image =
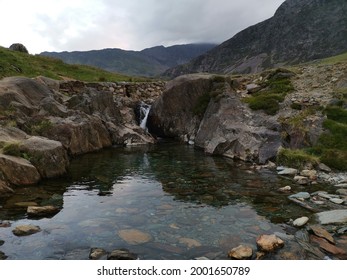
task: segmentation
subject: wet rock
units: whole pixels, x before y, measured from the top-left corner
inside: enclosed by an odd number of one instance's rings
[[[6,241],[0,240],[0,246],[2,246],[5,242]]]
[[[13,205],[20,207],[24,207],[27,208],[29,206],[38,206],[36,202],[18,202]]]
[[[59,208],[52,206],[29,206],[27,209],[27,214],[32,217],[37,217],[48,216],[53,215],[59,212]]]
[[[329,173],[332,171],[330,167],[329,167],[323,163],[320,163],[318,166],[319,170]]]
[[[136,229],[128,229],[124,230],[119,230],[118,233],[119,237],[129,244],[132,245],[137,245],[146,243],[152,240],[152,236],[149,234]]]
[[[108,254],[107,259],[108,260],[135,260],[139,257],[135,254],[130,252],[129,250],[125,249],[116,249],[118,250],[113,250],[112,252]]]
[[[0,251],[0,260],[4,260],[8,258],[5,254],[4,252]]]
[[[321,227],[317,225],[312,225],[311,224],[310,229],[316,236],[321,237],[329,241],[330,243],[335,244],[335,241],[331,234],[328,231]]]
[[[42,178],[51,178],[59,176],[66,173],[69,162],[67,153],[60,142],[47,139],[42,137],[33,136],[26,140],[21,143],[20,149],[28,155],[32,164],[36,167],[40,174]]]
[[[284,241],[276,236],[277,235],[271,234],[273,235],[262,235],[257,238],[256,242],[260,250],[266,252],[271,252],[275,250],[284,246]]]
[[[11,222],[9,221],[1,221],[0,219],[0,228],[6,228],[11,226]]]
[[[307,177],[301,176],[295,176],[294,179],[295,182],[301,185],[307,185],[311,182],[310,181]]]
[[[330,201],[336,204],[343,204],[344,202],[344,200],[339,198],[331,198]]]
[[[347,188],[347,183],[343,183],[335,185],[335,187],[343,188]]]
[[[16,157],[2,154],[0,154],[0,170],[3,174],[9,183],[16,185],[29,185],[36,184],[41,178],[39,173],[35,167],[27,160],[23,158]]]
[[[309,220],[309,218],[307,217],[303,217],[299,218],[293,221],[293,225],[297,227],[301,227],[306,224]]]
[[[251,258],[253,254],[253,249],[250,247],[245,245],[241,245],[237,247],[232,249],[228,254],[229,258],[234,259],[242,260],[243,259],[247,259]]]
[[[334,255],[339,255],[346,256],[346,251],[330,243],[325,239],[320,237],[314,236],[316,235],[311,235],[310,238],[311,242],[317,243],[320,247],[322,249],[325,251]]]
[[[185,238],[183,237],[179,239],[179,241],[180,243],[185,245],[190,249],[196,247],[200,247],[201,245],[202,244],[198,241],[194,239],[189,238]]]
[[[298,172],[298,170],[293,168],[285,168],[277,173],[279,174],[277,175],[296,175]]]
[[[20,225],[22,226],[17,226],[16,228],[12,230],[13,234],[17,236],[25,236],[34,234],[41,231],[40,227],[32,225]]]
[[[286,186],[278,189],[280,190],[278,191],[285,192],[290,192],[292,188],[290,187],[292,186]]]
[[[312,196],[307,192],[300,192],[295,194],[294,194],[290,196],[289,197],[289,198],[296,199],[308,199]]]
[[[108,253],[103,249],[99,248],[93,248],[90,250],[89,259],[95,260],[99,260],[100,259]]]
[[[327,211],[321,212],[316,214],[316,218],[317,217],[319,222],[324,225],[329,224],[340,224],[347,223],[347,210],[329,210],[331,211]]]

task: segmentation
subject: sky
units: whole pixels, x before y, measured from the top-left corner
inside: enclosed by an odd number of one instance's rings
[[[78,51],[95,50],[107,48],[119,48],[127,50],[141,50],[145,48],[161,45],[168,46],[177,44],[196,43],[220,43],[232,37],[241,30],[271,17],[284,0],[0,0],[0,46],[8,47],[13,43],[23,43],[31,54],[37,54],[44,51]]]

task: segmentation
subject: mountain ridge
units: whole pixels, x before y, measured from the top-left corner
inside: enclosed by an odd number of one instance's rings
[[[168,47],[161,46],[157,46],[139,51],[125,50],[117,48],[108,48],[100,50],[65,52],[43,52],[39,55],[52,57],[60,59],[69,64],[84,64],[101,68],[108,71],[122,73],[128,75],[153,77],[158,75],[170,68],[189,61],[193,58],[216,46],[216,44],[204,43],[194,44],[176,45]]]
[[[277,9],[273,17],[242,30],[233,37],[186,64],[175,67],[166,71],[164,76],[173,77],[185,74],[199,72],[209,72],[225,74],[232,73],[255,73],[271,67],[276,67],[286,65],[291,65],[312,60],[336,55],[347,51],[347,1],[333,0],[287,0]]]

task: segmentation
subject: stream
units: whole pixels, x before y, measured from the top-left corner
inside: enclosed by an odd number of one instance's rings
[[[42,181],[38,186],[18,187],[15,194],[9,198],[0,200],[0,222],[5,221],[9,226],[0,228],[0,250],[9,259],[20,259],[25,260],[70,259],[79,260],[88,259],[91,248],[102,248],[109,252],[116,249],[125,248],[137,254],[140,259],[191,259],[204,257],[210,259],[227,259],[229,250],[241,244],[246,244],[256,249],[256,238],[261,234],[277,234],[287,242],[283,249],[267,257],[271,259],[307,259],[311,258],[299,243],[290,237],[298,230],[289,225],[288,221],[304,215],[311,217],[312,213],[290,202],[285,194],[278,191],[282,186],[291,185],[295,192],[301,191],[304,187],[293,184],[291,180],[278,176],[275,172],[265,169],[255,170],[251,165],[235,161],[227,158],[206,156],[203,152],[190,146],[174,143],[162,143],[154,146],[132,147],[127,148],[115,147],[98,152],[84,155],[72,160],[68,174],[61,178]],[[26,207],[32,205],[55,205],[61,210],[54,216],[34,219],[27,216]],[[11,232],[17,225],[32,224],[40,227],[42,231],[28,236],[16,236]],[[305,187],[305,191],[314,191],[324,186]]]

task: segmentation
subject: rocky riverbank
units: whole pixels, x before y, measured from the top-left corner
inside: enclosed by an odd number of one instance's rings
[[[135,109],[139,103],[144,101],[151,102],[160,95],[165,84],[160,82],[146,83],[85,83],[78,81],[58,81],[42,77],[34,79],[19,77],[13,77],[0,80],[0,195],[11,193],[13,186],[35,184],[43,178],[50,178],[59,176],[66,173],[70,157],[99,150],[114,145],[137,145],[154,143],[155,139],[139,126],[135,113]]]

